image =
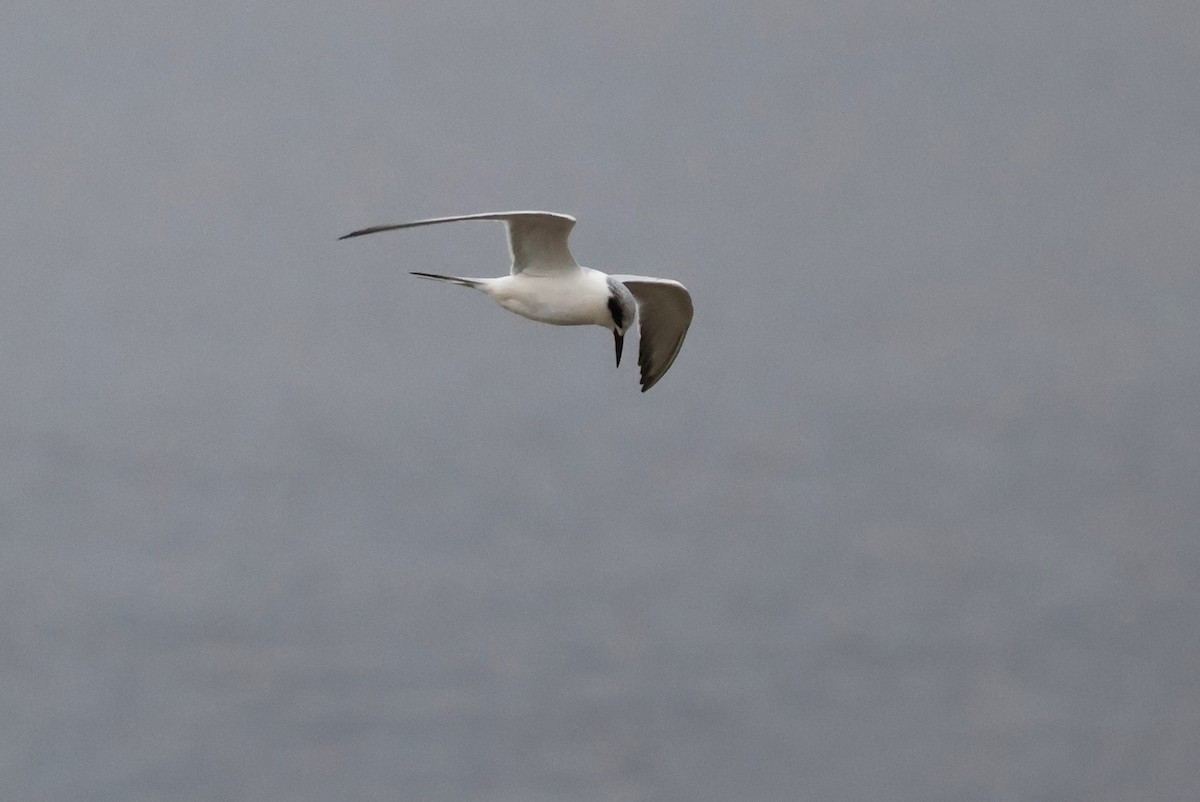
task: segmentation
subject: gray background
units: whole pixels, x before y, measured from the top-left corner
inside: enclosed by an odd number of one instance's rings
[[[1200,9],[1190,1],[541,3],[70,3],[5,1],[0,22],[0,798],[28,800],[1186,800],[1200,788]],[[615,371],[606,332],[533,325],[464,290],[417,281],[407,269],[498,276],[507,266],[502,227],[476,222],[337,243],[336,236],[367,224],[516,207],[575,213],[574,254],[594,268],[677,277],[694,292],[697,319],[673,372],[643,397],[632,364]]]

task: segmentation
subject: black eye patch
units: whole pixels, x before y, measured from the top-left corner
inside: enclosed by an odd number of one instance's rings
[[[614,295],[610,295],[607,301],[607,305],[615,324],[619,328],[624,328],[623,311],[619,299]]]

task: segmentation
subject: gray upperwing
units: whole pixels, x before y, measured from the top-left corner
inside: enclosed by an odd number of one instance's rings
[[[354,231],[338,239],[345,239],[375,233],[442,223],[470,220],[498,220],[507,224],[510,253],[512,258],[511,274],[526,272],[537,276],[578,267],[567,245],[569,234],[575,223],[575,218],[565,214],[535,211],[513,211],[515,212],[486,213],[426,219],[397,224],[375,226]]]
[[[693,317],[693,304],[689,293],[683,285],[673,280],[642,276],[618,275],[612,277],[623,283],[637,299],[640,337],[639,348],[639,363],[643,393],[654,386],[670,368],[678,355]]]

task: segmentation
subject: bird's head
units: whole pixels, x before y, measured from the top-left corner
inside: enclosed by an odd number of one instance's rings
[[[624,335],[633,324],[637,313],[636,302],[631,292],[619,281],[609,278],[608,283],[610,293],[607,304],[610,314],[610,328],[613,332],[614,336],[617,366],[619,367],[622,354]]]

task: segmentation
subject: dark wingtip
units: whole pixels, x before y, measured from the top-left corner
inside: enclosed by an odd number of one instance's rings
[[[394,225],[385,225],[373,226],[357,230],[342,236],[338,240],[342,240],[369,234],[374,233],[393,230],[397,228],[407,227],[406,223],[398,226]]]

